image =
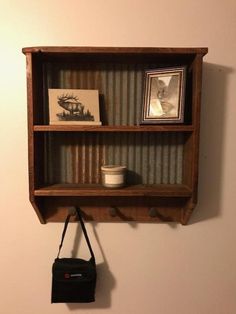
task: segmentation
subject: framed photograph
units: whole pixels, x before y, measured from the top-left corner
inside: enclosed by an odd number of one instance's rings
[[[69,89],[49,89],[49,123],[52,125],[101,125],[100,119],[99,104],[99,95],[98,90]]]
[[[185,87],[186,67],[176,67],[174,68],[170,68],[150,70],[145,72],[145,80],[144,99],[141,124],[177,123],[183,123],[184,119],[184,109],[185,91]]]

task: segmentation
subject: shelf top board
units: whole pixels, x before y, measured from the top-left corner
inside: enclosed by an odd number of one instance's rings
[[[79,47],[73,46],[39,46],[35,47],[26,47],[22,49],[23,54],[30,53],[88,53],[90,54],[95,53],[124,54],[157,54],[155,53],[164,54],[199,54],[203,56],[208,52],[208,47],[173,47],[175,48],[167,47],[110,47],[87,47],[83,46]]]

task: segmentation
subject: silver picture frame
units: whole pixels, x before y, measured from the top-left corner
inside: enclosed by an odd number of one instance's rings
[[[185,93],[186,71],[186,67],[182,67],[176,67],[168,68],[156,69],[145,71],[145,80],[143,104],[142,113],[141,124],[148,124],[171,123],[184,123],[184,111]]]

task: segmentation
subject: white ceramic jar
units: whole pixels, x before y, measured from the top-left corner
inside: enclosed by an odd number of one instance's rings
[[[102,182],[103,186],[111,188],[119,188],[124,186],[125,184],[125,178],[126,168],[125,166],[115,165],[105,165],[101,167],[102,177]]]

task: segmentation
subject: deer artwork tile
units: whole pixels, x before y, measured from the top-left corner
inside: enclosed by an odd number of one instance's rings
[[[98,90],[72,89],[48,89],[49,101],[49,119],[51,125],[101,125],[100,119],[99,106],[99,95]]]

